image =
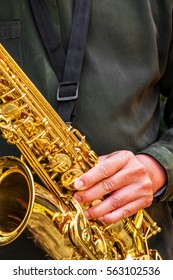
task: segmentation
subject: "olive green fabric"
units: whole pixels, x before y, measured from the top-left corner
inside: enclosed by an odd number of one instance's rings
[[[162,228],[162,232],[151,240],[151,247],[159,249],[164,259],[173,259],[173,242],[172,238],[173,232],[172,212],[173,206],[173,133],[172,129],[173,119],[172,94],[173,74],[172,35],[172,16],[173,0],[147,0],[143,1],[135,0],[93,0],[88,37],[81,77],[79,98],[76,105],[77,112],[75,126],[85,135],[92,148],[100,155],[109,153],[113,151],[123,149],[130,150],[136,153],[147,153],[153,156],[165,167],[168,177],[167,188],[161,199],[154,201],[152,206],[148,210]],[[29,2],[25,0],[1,0],[0,21],[0,40],[55,109],[59,109],[56,99],[56,94],[58,82],[50,64],[35,24]],[[43,0],[48,8],[54,26],[61,36],[63,47],[67,51],[72,18],[73,4],[72,0],[57,1],[53,0]],[[167,101],[164,127],[168,126],[168,130],[160,137],[160,115],[161,111],[160,100],[160,93],[165,96]],[[4,36],[4,30],[7,22],[11,24],[13,30],[16,25],[16,36]],[[6,145],[1,143],[1,155],[13,153],[12,148]]]

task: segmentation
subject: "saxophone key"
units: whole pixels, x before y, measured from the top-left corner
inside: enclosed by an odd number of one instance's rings
[[[75,180],[76,179],[82,175],[83,173],[80,169],[74,168],[75,169],[71,169],[67,171],[63,174],[61,178],[61,182],[63,186],[64,187],[69,190],[74,190],[74,188],[73,184]]]
[[[52,171],[52,170],[57,173],[61,173],[65,172],[70,169],[70,168],[72,164],[72,162],[69,156],[65,154],[61,153],[60,153],[56,155],[52,158],[52,161],[50,165],[51,167],[50,171]]]

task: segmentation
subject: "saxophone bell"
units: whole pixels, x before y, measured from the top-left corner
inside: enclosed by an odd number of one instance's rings
[[[19,237],[25,229],[28,237],[33,239],[34,243],[42,249],[48,259],[80,259],[81,255],[70,239],[69,227],[73,216],[71,212],[47,190],[40,185],[34,182],[32,173],[26,164],[21,160],[12,156],[0,157],[0,246],[6,245],[12,242]]]
[[[84,243],[84,233],[86,232],[88,239],[90,235],[89,232],[90,228],[85,219],[82,210],[77,202],[71,198],[61,197],[61,200],[58,199],[47,190],[33,180],[32,173],[26,164],[21,160],[12,156],[0,157],[0,246],[6,245],[12,242],[19,237],[21,233],[25,230],[27,231],[27,236],[33,239],[34,243],[41,248],[45,253],[47,258],[52,259],[89,259],[87,258],[96,259],[91,249],[89,249]],[[90,248],[93,244],[94,251],[97,246],[90,240]],[[84,247],[84,254],[81,249],[79,249]]]
[[[0,246],[5,245],[11,242],[17,238],[22,232],[25,228],[26,223],[27,224],[31,214],[31,209],[33,208],[34,198],[34,185],[33,178],[31,172],[27,166],[21,161],[18,158],[7,156],[0,158]]]

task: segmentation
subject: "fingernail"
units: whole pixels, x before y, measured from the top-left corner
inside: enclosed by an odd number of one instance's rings
[[[83,188],[84,186],[83,182],[79,179],[76,179],[74,183],[74,185],[75,189],[79,190]]]

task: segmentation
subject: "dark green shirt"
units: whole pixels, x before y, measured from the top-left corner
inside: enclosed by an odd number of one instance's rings
[[[100,155],[123,149],[130,150],[135,153],[147,153],[155,157],[166,168],[168,179],[167,189],[160,200],[154,202],[148,210],[161,227],[163,231],[151,240],[151,248],[158,248],[164,259],[173,259],[173,226],[172,217],[173,205],[172,201],[173,197],[173,108],[172,104],[173,94],[172,90],[173,80],[172,18],[173,0],[147,0],[143,1],[135,0],[93,0],[88,37],[80,83],[80,92],[76,107],[77,112],[75,126],[85,135],[92,148]],[[2,9],[0,11],[0,40],[21,66],[27,74],[56,110],[58,106],[56,99],[56,94],[58,83],[41,40],[30,8],[29,1],[25,0],[14,0],[6,1],[1,0]],[[47,5],[54,26],[61,36],[63,47],[67,51],[72,18],[73,0],[59,1],[44,1]],[[163,108],[160,103],[160,94],[166,97],[166,104],[164,118],[164,134],[160,122]],[[10,35],[4,32],[9,20],[12,29],[16,26],[16,34]],[[2,146],[1,153],[6,155],[11,152],[8,146]]]

